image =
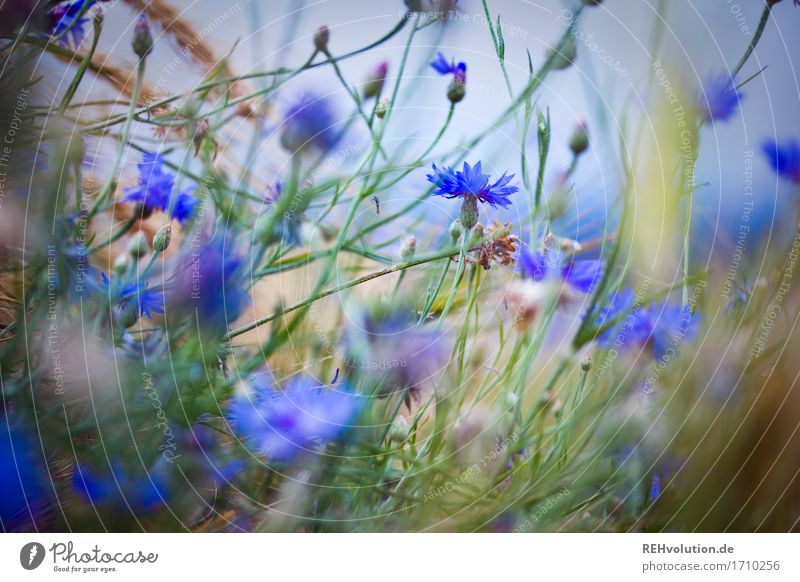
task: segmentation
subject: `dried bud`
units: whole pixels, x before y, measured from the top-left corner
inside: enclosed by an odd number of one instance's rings
[[[128,251],[132,257],[137,259],[149,253],[149,246],[147,238],[144,232],[138,230],[130,239],[128,245]]]
[[[151,53],[153,45],[153,40],[146,15],[143,12],[138,18],[135,25],[132,46],[134,52],[140,59],[144,59]]]
[[[574,155],[578,156],[585,152],[589,147],[590,144],[587,124],[585,121],[581,121],[575,128],[569,140],[569,146]]]
[[[328,44],[330,37],[330,31],[327,25],[321,25],[314,35],[313,40],[314,45],[316,50],[324,53],[328,53]]]
[[[402,258],[407,260],[415,255],[416,249],[417,239],[412,235],[406,238],[402,244],[400,253]]]
[[[376,117],[380,119],[384,118],[389,109],[390,101],[388,97],[383,97],[379,102],[376,107],[375,112]]]
[[[463,198],[461,210],[460,219],[462,226],[468,231],[472,229],[477,223],[479,215],[477,196],[468,195]]]
[[[363,89],[363,95],[364,99],[369,99],[378,96],[382,92],[385,80],[388,73],[388,61],[383,61],[378,64],[368,77]]]
[[[166,250],[169,246],[172,236],[172,229],[171,225],[167,224],[158,231],[155,236],[153,242],[153,249],[155,253],[160,253]]]

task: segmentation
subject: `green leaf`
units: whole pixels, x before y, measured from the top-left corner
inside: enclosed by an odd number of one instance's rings
[[[496,26],[497,44],[496,49],[498,56],[501,61],[504,61],[505,49],[505,43],[500,22],[500,16],[498,13]]]

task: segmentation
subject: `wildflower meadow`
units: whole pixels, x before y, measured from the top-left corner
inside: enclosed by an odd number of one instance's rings
[[[800,11],[794,0],[702,1],[693,0],[384,0],[380,2],[280,0],[0,0],[0,396],[0,529],[6,532],[491,532],[795,532],[800,530],[800,282],[800,90],[796,81]]]

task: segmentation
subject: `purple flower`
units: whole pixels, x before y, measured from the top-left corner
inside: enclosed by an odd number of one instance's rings
[[[158,466],[141,476],[134,476],[124,470],[118,461],[111,461],[111,473],[99,474],[86,465],[77,465],[73,475],[72,484],[78,494],[94,506],[101,506],[108,505],[119,509],[128,508],[135,514],[153,511],[168,500],[168,494],[166,473],[163,467]]]
[[[431,67],[438,73],[441,75],[446,75],[451,74],[460,79],[465,80],[467,67],[464,62],[455,63],[455,59],[449,63],[440,51],[435,60],[430,63]]]
[[[696,101],[699,112],[706,122],[715,121],[724,121],[732,117],[738,107],[743,95],[736,87],[732,78],[729,74],[723,73],[718,75],[709,75],[703,84],[702,89]]]
[[[584,293],[590,292],[596,283],[602,278],[604,267],[603,261],[597,260],[566,260],[564,253],[548,247],[542,252],[532,251],[524,245],[520,250],[518,262],[518,268],[524,276],[538,282],[548,279],[560,280],[577,290]]]
[[[328,98],[306,93],[297,101],[291,105],[285,113],[282,132],[280,138],[282,146],[291,153],[311,149],[315,149],[325,152],[334,147],[341,137],[341,132],[336,130],[337,119],[332,104]]]
[[[192,216],[199,202],[193,194],[194,186],[179,192],[175,192],[175,177],[163,169],[163,158],[157,153],[145,153],[141,161],[137,164],[139,173],[139,185],[124,190],[123,201],[136,203],[141,205],[143,218],[147,217],[155,210],[166,212],[174,219],[183,224]]]
[[[409,310],[395,308],[386,313],[366,313],[354,319],[352,325],[348,326],[344,338],[347,357],[347,375],[362,380],[366,389],[380,397],[401,394],[409,408],[412,400],[419,400],[419,393],[426,382],[443,367],[452,348],[450,337],[442,332],[419,325]]]
[[[780,143],[774,140],[770,140],[765,142],[762,147],[763,151],[767,157],[770,164],[778,174],[786,178],[796,184],[800,184],[800,144],[797,140],[792,140]]]
[[[651,346],[656,360],[662,362],[674,355],[677,345],[682,341],[691,341],[699,333],[700,317],[692,313],[688,306],[672,305],[666,300],[661,303],[643,307],[637,302],[632,291],[628,288],[614,298],[610,305],[600,311],[599,326],[613,324],[597,337],[599,345],[604,348],[628,349],[634,347],[647,345]]]
[[[345,386],[334,388],[325,388],[312,379],[305,377],[294,377],[283,390],[276,390],[268,372],[254,375],[250,383],[250,389],[236,394],[230,404],[228,416],[235,431],[253,451],[273,461],[282,462],[292,461],[302,454],[336,438],[349,428],[349,424],[361,407],[361,399]]]
[[[62,2],[57,4],[49,10],[48,15],[50,22],[52,35],[57,37],[64,33],[64,36],[59,39],[59,44],[76,47],[80,45],[84,38],[86,33],[85,28],[88,20],[85,16],[90,8],[96,3],[96,0],[74,0],[76,1]],[[85,15],[80,17],[81,12]]]
[[[218,233],[213,237],[197,245],[191,247],[190,252],[180,258],[181,263],[174,288],[170,293],[170,302],[178,310],[189,308],[197,318],[201,326],[206,326],[213,332],[223,332],[227,329],[228,323],[235,320],[241,315],[242,309],[250,300],[245,289],[245,260],[235,253],[230,239]]]
[[[37,449],[28,435],[17,429],[9,426],[7,419],[0,417],[0,493],[0,531],[6,532],[21,531],[35,531],[39,529],[37,523],[43,519],[43,511],[49,506],[47,491],[51,487],[45,477],[41,451]]]
[[[438,168],[434,163],[432,167],[434,173],[427,175],[427,179],[436,186],[433,195],[439,195],[449,199],[460,197],[467,198],[471,197],[482,203],[488,204],[493,207],[506,207],[511,204],[510,195],[518,191],[518,187],[508,185],[515,175],[503,175],[491,185],[489,181],[490,176],[482,173],[482,164],[480,160],[473,168],[465,161],[461,171],[455,171],[449,167]]]

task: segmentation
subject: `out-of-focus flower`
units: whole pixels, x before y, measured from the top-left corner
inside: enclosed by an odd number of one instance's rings
[[[388,61],[381,61],[370,74],[367,79],[363,89],[363,98],[368,99],[378,96],[382,92],[386,77],[388,73]]]
[[[344,338],[347,357],[348,373],[364,382],[370,390],[383,397],[398,393],[403,395],[406,405],[410,407],[412,400],[417,400],[423,386],[443,365],[451,348],[449,337],[441,331],[431,330],[419,325],[411,316],[410,310],[395,306],[387,309],[380,304],[356,317],[346,330]]]
[[[627,289],[617,295],[608,306],[601,311],[598,325],[614,324],[598,336],[598,344],[604,348],[629,349],[633,347],[648,345],[652,347],[654,357],[658,361],[662,361],[671,356],[680,341],[690,341],[699,333],[700,317],[692,313],[688,306],[672,305],[667,301],[643,307],[638,303],[631,289]]]
[[[245,282],[243,275],[245,264],[244,259],[235,253],[232,241],[220,233],[198,245],[194,245],[178,259],[179,263],[174,286],[169,294],[169,304],[177,310],[190,310],[197,317],[200,327],[216,333],[226,331],[228,323],[237,319],[249,298],[244,286]]]
[[[44,474],[41,452],[35,449],[31,440],[25,433],[9,425],[6,418],[0,418],[0,482],[0,531],[8,532],[19,531],[36,531],[41,528],[36,524],[43,519],[48,503],[47,491],[48,487]]]
[[[453,75],[447,92],[448,98],[451,102],[456,103],[460,102],[465,97],[466,81],[466,74],[467,68],[465,62],[459,62],[457,65],[454,60],[448,63],[444,55],[440,52],[435,60],[431,62],[431,67],[441,75]]]
[[[569,140],[569,145],[570,149],[575,156],[579,156],[588,150],[590,144],[588,130],[588,126],[586,121],[581,121],[576,126]]]
[[[48,11],[48,15],[50,22],[52,35],[56,37],[60,37],[59,44],[75,47],[79,46],[83,40],[86,34],[85,27],[88,21],[87,15],[89,10],[96,2],[96,0],[75,0],[71,1],[58,3]]]
[[[337,119],[333,106],[329,98],[307,93],[290,106],[285,113],[280,141],[282,146],[291,153],[313,149],[324,152],[329,150],[336,145],[341,136],[340,132],[336,130]]]
[[[443,53],[439,52],[434,60],[430,64],[435,71],[441,75],[448,75],[448,74],[465,76],[467,68],[466,63],[462,62],[456,63],[454,59],[452,61],[448,62]]]
[[[119,308],[125,312],[132,310],[137,320],[140,316],[145,316],[152,320],[152,313],[164,314],[164,303],[162,293],[148,288],[147,284],[140,281],[127,282],[120,286],[113,284],[103,272],[102,277],[102,285],[105,293]]]
[[[543,306],[546,300],[548,293],[544,286],[528,279],[522,280],[515,279],[509,286],[505,294],[505,299],[512,314],[512,326],[515,331],[524,330],[528,329],[535,319],[539,311]]]
[[[168,213],[170,217],[184,224],[192,216],[199,202],[193,194],[194,188],[190,187],[179,192],[175,192],[175,176],[165,171],[163,167],[163,160],[159,153],[145,153],[137,165],[139,174],[139,185],[124,190],[123,201],[136,203],[140,205],[142,218],[147,218],[155,209]]]
[[[507,207],[512,203],[508,196],[518,191],[518,187],[508,184],[515,176],[504,174],[495,182],[490,185],[490,175],[482,173],[482,164],[480,161],[472,167],[465,161],[461,171],[455,171],[449,167],[438,168],[434,163],[432,167],[434,174],[427,174],[427,179],[437,187],[432,194],[450,199],[460,197],[466,199],[470,198],[493,207]]]
[[[604,267],[603,261],[597,260],[583,260],[567,259],[563,252],[546,246],[542,252],[532,251],[526,247],[521,247],[518,263],[518,269],[525,277],[537,282],[549,280],[556,280],[566,284],[576,291],[583,293],[589,293],[595,284],[602,278]]]
[[[216,431],[202,424],[195,424],[187,428],[173,427],[172,431],[175,436],[176,448],[179,452],[174,455],[174,462],[180,466],[181,471],[193,484],[196,490],[208,489],[208,484],[218,487],[228,484],[245,468],[245,463],[239,459],[229,459],[226,450],[221,447],[216,436]]]
[[[771,165],[778,174],[796,184],[800,184],[800,142],[793,140],[780,143],[774,140],[770,140],[763,144],[762,149],[768,160]]]
[[[727,72],[716,75],[709,75],[703,83],[702,88],[696,99],[696,105],[699,113],[706,122],[728,120],[736,112],[743,95],[736,87],[732,78]]]
[[[135,514],[150,513],[169,500],[166,471],[162,465],[157,465],[140,476],[135,476],[125,471],[117,460],[111,462],[111,471],[106,474],[99,474],[86,465],[77,464],[72,481],[73,487],[79,495],[94,506],[108,506],[118,508],[129,508]]]
[[[233,397],[228,410],[228,416],[234,429],[248,448],[272,461],[289,462],[306,452],[335,439],[350,427],[350,423],[361,407],[361,399],[344,384],[334,388],[323,387],[311,378],[303,377],[294,377],[282,391],[274,387],[269,373],[262,373],[254,376],[248,384]]]

